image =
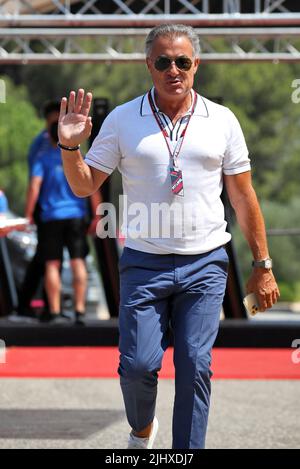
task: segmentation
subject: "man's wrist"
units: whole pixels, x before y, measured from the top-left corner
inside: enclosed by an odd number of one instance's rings
[[[76,151],[80,149],[80,144],[76,145],[66,145],[60,142],[59,143],[58,141],[57,146],[60,148],[66,151]]]
[[[273,262],[271,258],[267,257],[266,258],[259,260],[253,260],[252,263],[252,267],[257,268],[269,270],[271,270],[273,266]]]

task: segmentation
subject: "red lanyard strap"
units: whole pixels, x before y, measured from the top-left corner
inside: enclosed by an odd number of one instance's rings
[[[180,137],[178,140],[174,150],[172,151],[169,144],[168,139],[168,134],[165,129],[164,124],[161,117],[159,113],[156,109],[154,104],[150,90],[148,93],[148,98],[151,109],[153,114],[162,133],[166,143],[170,156],[172,159],[175,166],[181,150],[184,139],[191,117],[193,114],[196,106],[197,100],[197,93],[194,93],[194,98],[191,112],[184,128],[181,133]]]

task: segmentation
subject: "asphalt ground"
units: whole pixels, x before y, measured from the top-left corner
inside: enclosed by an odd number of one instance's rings
[[[70,448],[121,449],[126,448],[129,429],[125,415],[118,379],[20,379],[2,378],[0,382],[0,448],[34,448]],[[253,448],[277,449],[300,448],[300,408],[299,404],[300,380],[212,380],[212,401],[206,447],[211,449],[242,448],[255,449]],[[162,378],[159,382],[159,391],[157,405],[157,416],[161,425],[154,447],[158,449],[171,449],[171,427],[174,390],[174,380]]]

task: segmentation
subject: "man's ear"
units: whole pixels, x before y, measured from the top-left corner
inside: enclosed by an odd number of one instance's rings
[[[150,61],[149,57],[146,57],[146,64],[149,71],[150,71],[150,65],[151,61]]]
[[[200,63],[200,59],[201,58],[197,57],[194,62],[194,74],[196,74],[198,68]]]

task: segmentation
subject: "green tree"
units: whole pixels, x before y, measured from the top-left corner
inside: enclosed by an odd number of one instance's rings
[[[93,92],[94,97],[105,97],[109,99],[111,109],[112,108],[127,101],[145,93],[152,85],[150,77],[145,64],[138,64],[100,64],[96,65],[90,64],[84,64],[81,68],[80,75],[77,80],[77,85]]]
[[[4,189],[9,201],[10,208],[20,214],[23,213],[26,188],[28,179],[27,164],[27,153],[31,142],[33,138],[41,129],[43,125],[42,121],[36,116],[36,112],[29,100],[27,91],[24,86],[15,86],[10,79],[6,77],[2,77],[6,85],[6,103],[0,105],[0,187]]]

